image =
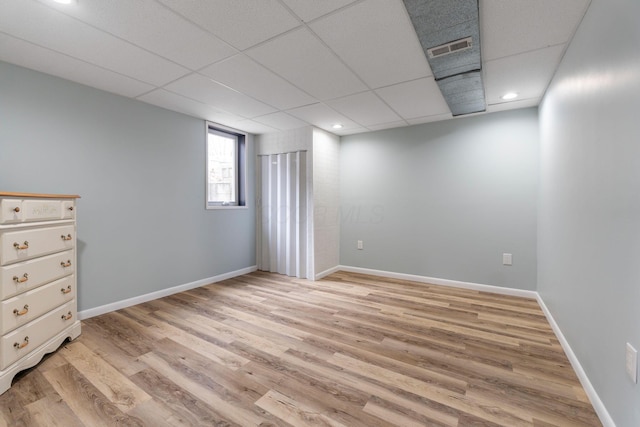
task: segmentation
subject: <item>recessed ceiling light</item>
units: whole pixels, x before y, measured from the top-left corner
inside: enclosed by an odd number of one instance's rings
[[[518,97],[518,94],[515,92],[511,92],[504,94],[501,98],[501,99],[506,100],[510,100],[514,99]]]
[[[343,125],[338,123],[337,123],[331,126],[333,127],[331,128],[335,129],[339,129],[343,128]]]
[[[52,0],[55,2],[61,4],[70,4],[75,0]]]

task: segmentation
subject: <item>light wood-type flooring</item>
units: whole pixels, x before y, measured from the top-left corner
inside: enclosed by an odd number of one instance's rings
[[[347,426],[509,426],[601,426],[588,399],[539,306],[535,300],[349,273],[337,273],[316,282],[257,272],[82,321],[82,336],[46,357],[40,365],[18,375],[12,388],[0,397],[0,426]]]

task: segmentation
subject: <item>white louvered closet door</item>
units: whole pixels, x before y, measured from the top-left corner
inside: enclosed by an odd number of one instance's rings
[[[258,266],[259,270],[274,272],[300,278],[307,278],[307,241],[308,237],[306,151],[260,156],[259,171],[261,179],[261,195],[258,206],[261,223],[259,227],[258,252]]]

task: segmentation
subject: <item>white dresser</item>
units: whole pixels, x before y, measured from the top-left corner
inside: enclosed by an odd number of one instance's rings
[[[10,388],[13,377],[20,371],[36,365],[45,354],[55,351],[67,338],[74,339],[80,335],[80,323],[77,318],[76,279],[76,199],[80,196],[0,192],[0,394]]]

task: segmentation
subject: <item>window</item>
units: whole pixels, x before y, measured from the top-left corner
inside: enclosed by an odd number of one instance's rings
[[[213,209],[227,207],[246,207],[246,134],[235,130],[211,123],[207,123],[206,162],[206,173],[207,209]]]

